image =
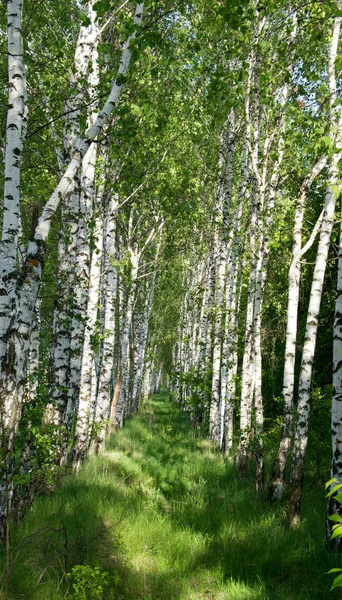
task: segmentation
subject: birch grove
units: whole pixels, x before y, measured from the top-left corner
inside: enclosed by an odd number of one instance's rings
[[[76,139],[69,163],[59,183],[47,202],[39,219],[32,239],[29,243],[22,274],[17,273],[17,263],[19,220],[20,159],[22,143],[22,116],[24,112],[24,72],[21,30],[22,2],[9,3],[8,21],[9,33],[9,96],[8,129],[11,133],[7,137],[6,154],[8,175],[5,175],[5,201],[11,201],[7,208],[4,203],[3,241],[2,276],[3,296],[8,304],[12,298],[12,312],[10,325],[9,307],[4,306],[2,326],[3,335],[2,354],[3,367],[1,381],[1,421],[2,425],[1,434],[4,462],[2,466],[1,507],[1,534],[4,534],[6,516],[10,508],[12,482],[10,465],[11,453],[19,423],[23,399],[25,375],[28,359],[30,331],[42,273],[42,264],[44,257],[44,246],[49,233],[51,220],[57,209],[60,201],[67,193],[83,158],[92,151],[92,143],[102,130],[120,96],[122,85],[121,80],[115,80],[109,96],[102,110],[88,129],[84,140]],[[125,45],[118,74],[124,76],[128,70],[131,54],[128,40]],[[141,23],[143,4],[137,4],[135,19],[137,24]],[[12,79],[18,80],[18,90]],[[11,202],[15,192],[16,196],[15,204]],[[17,289],[14,297],[13,283]],[[15,64],[11,59],[11,55],[15,56]],[[16,131],[15,137],[11,131]],[[12,100],[13,89],[15,93]]]
[[[208,250],[208,260],[212,265],[212,282],[216,281],[215,308],[204,310],[213,286],[208,275],[202,297],[201,319],[198,325],[203,357],[212,369],[211,398],[206,387],[204,362],[197,356],[201,391],[196,394],[203,419],[208,421],[209,438],[229,455],[233,447],[234,413],[237,401],[235,389],[236,378],[241,376],[240,407],[240,423],[236,459],[241,476],[247,475],[252,457],[256,470],[256,490],[263,490],[265,466],[263,452],[264,438],[263,329],[263,306],[269,278],[268,267],[272,252],[272,236],[283,200],[287,193],[288,167],[284,162],[290,137],[291,105],[299,87],[296,80],[298,67],[297,32],[298,14],[296,8],[288,14],[287,44],[289,49],[282,86],[280,77],[273,104],[264,104],[264,91],[260,85],[267,53],[260,41],[271,26],[264,14],[256,15],[256,22],[246,71],[244,105],[241,101],[240,110],[245,117],[244,127],[240,127],[236,142],[244,162],[239,181],[235,165],[232,183],[234,203],[236,207],[235,227],[233,213],[221,218],[227,227],[227,239],[232,245],[224,260],[218,236],[217,221],[213,220],[212,235]],[[324,101],[330,105],[330,132],[316,146],[321,155],[310,157],[312,165],[303,164],[304,174],[295,205],[292,258],[288,266],[288,295],[286,341],[282,391],[284,402],[281,441],[271,476],[269,499],[280,500],[285,488],[285,468],[291,451],[295,415],[297,427],[293,450],[288,517],[294,527],[298,521],[307,440],[310,385],[320,302],[333,222],[334,206],[338,192],[336,165],[340,159],[339,146],[339,121],[334,66],[338,49],[339,16],[334,21],[330,49],[325,56],[330,94]],[[300,296],[301,263],[318,240],[316,265],[313,271],[313,285],[303,349],[302,368],[299,380],[299,395],[298,408],[294,403],[296,348],[299,342],[297,325]],[[307,200],[313,185],[323,185],[324,177],[327,183],[326,202],[308,236],[303,245],[303,227]],[[175,370],[179,380],[179,398],[186,406],[190,399],[184,399],[184,381],[194,377],[184,360],[187,344],[181,329],[179,334],[178,357]],[[238,337],[241,328],[241,318],[245,321],[244,350]],[[203,344],[203,330],[213,321],[215,326]],[[218,200],[222,191],[220,187],[217,197],[212,200],[213,214],[217,215]],[[336,151],[328,156],[322,153],[325,144]],[[241,303],[240,282],[248,292]],[[221,133],[219,167],[222,173],[222,137]],[[247,227],[247,237],[241,244],[241,230]],[[304,110],[305,104],[300,98],[297,102],[300,110]],[[319,132],[326,131],[325,114]],[[226,305],[224,318],[222,311],[224,293]],[[239,255],[243,247],[246,256]],[[184,323],[184,308],[180,319]],[[249,273],[245,271],[249,261]]]
[[[0,255],[0,442],[0,537],[4,539],[9,521],[31,503],[34,489],[44,489],[43,465],[48,464],[54,479],[71,469],[77,474],[90,453],[104,451],[107,438],[133,418],[146,397],[167,386],[172,400],[185,411],[193,428],[198,429],[262,496],[266,480],[269,501],[286,499],[286,514],[291,527],[299,522],[306,459],[312,472],[318,437],[333,443],[331,476],[342,482],[340,451],[340,340],[341,252],[335,223],[340,220],[342,118],[339,86],[341,3],[302,3],[200,2],[71,1],[68,16],[56,2],[41,15],[31,14],[21,0],[8,0],[0,22],[1,65],[7,70],[8,90],[1,84],[0,95],[3,198]],[[330,413],[325,407],[333,383],[331,426],[321,435],[308,419],[312,406],[323,422]],[[37,430],[46,439],[45,459],[40,463]],[[331,494],[327,515],[340,510]]]

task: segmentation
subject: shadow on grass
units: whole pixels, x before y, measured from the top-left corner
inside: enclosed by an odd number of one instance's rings
[[[327,555],[323,547],[324,494],[313,490],[307,498],[307,517],[297,531],[284,530],[281,523],[282,511],[255,497],[252,483],[238,479],[234,465],[225,460],[210,443],[188,424],[185,416],[168,399],[165,393],[146,402],[139,415],[108,441],[105,453],[89,460],[78,476],[69,477],[54,494],[39,498],[18,527],[13,530],[8,599],[57,600],[68,597],[67,575],[75,565],[98,566],[109,574],[109,584],[103,596],[107,600],[299,600],[321,600],[338,597],[338,592],[329,594],[329,580],[324,573],[336,563],[336,558]]]
[[[232,579],[253,586],[262,583],[265,595],[271,599],[317,599],[338,597],[338,592],[329,593],[329,579],[325,574],[331,567],[336,566],[337,557],[329,555],[324,548],[324,517],[325,503],[323,491],[315,489],[306,492],[304,499],[303,522],[296,531],[286,530],[282,524],[282,509],[278,506],[271,506],[262,499],[256,499],[252,483],[239,480],[234,465],[224,460],[215,448],[189,427],[184,416],[162,396],[150,401],[137,421],[129,423],[128,428],[110,441],[112,448],[125,448],[130,456],[139,455],[138,461],[142,471],[150,477],[156,490],[154,509],[157,505],[161,514],[166,513],[173,526],[192,535],[201,534],[205,539],[205,545],[188,567],[194,572],[209,569],[217,569],[224,581]]]

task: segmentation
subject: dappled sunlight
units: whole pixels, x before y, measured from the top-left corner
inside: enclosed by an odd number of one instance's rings
[[[20,560],[14,555],[12,578],[9,586],[14,598],[21,597],[30,590],[30,600],[59,600],[66,583],[65,577],[75,563],[101,567],[109,574],[112,582],[106,593],[109,600],[322,600],[329,586],[322,576],[333,564],[323,550],[323,537],[312,528],[311,507],[299,530],[293,531],[283,528],[281,507],[270,506],[255,496],[252,483],[238,478],[234,465],[222,457],[211,444],[189,425],[184,415],[162,394],[143,406],[140,414],[109,440],[103,454],[91,458],[77,476],[67,476],[56,492],[38,499],[12,536],[13,548],[19,547]],[[310,496],[315,514],[322,509],[322,521],[324,508],[312,490]]]

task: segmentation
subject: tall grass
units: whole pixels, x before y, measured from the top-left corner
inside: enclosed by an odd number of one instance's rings
[[[251,480],[239,480],[233,464],[227,461],[196,431],[189,426],[184,415],[169,401],[165,392],[145,403],[139,416],[132,420],[108,442],[106,452],[89,460],[78,476],[68,476],[54,493],[37,499],[20,524],[12,528],[7,569],[5,551],[1,557],[4,574],[2,580],[2,600],[59,600],[66,598],[93,600],[281,600],[321,600],[339,598],[340,591],[329,592],[331,580],[325,573],[338,562],[337,557],[326,553],[323,540],[325,500],[323,490],[308,485],[304,499],[304,518],[296,531],[285,530],[282,524],[282,508],[268,505],[262,498],[256,498]],[[76,595],[69,575],[76,564],[98,567],[109,575],[105,590],[97,595]]]

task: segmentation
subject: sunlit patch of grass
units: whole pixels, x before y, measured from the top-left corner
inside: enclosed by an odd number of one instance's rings
[[[9,600],[60,600],[67,597],[66,575],[77,563],[98,566],[109,574],[111,582],[103,597],[109,600],[321,600],[326,597],[337,598],[338,592],[329,593],[329,581],[324,572],[336,564],[336,557],[329,557],[323,547],[323,531],[325,502],[323,492],[311,485],[305,496],[303,522],[297,531],[285,530],[282,524],[282,507],[268,505],[263,499],[255,496],[252,482],[238,478],[233,462],[225,460],[211,443],[189,426],[184,415],[162,394],[145,403],[140,414],[108,441],[106,451],[100,456],[92,457],[77,476],[66,477],[54,494],[38,498],[19,526],[14,528],[11,537],[12,554],[7,596]]]

